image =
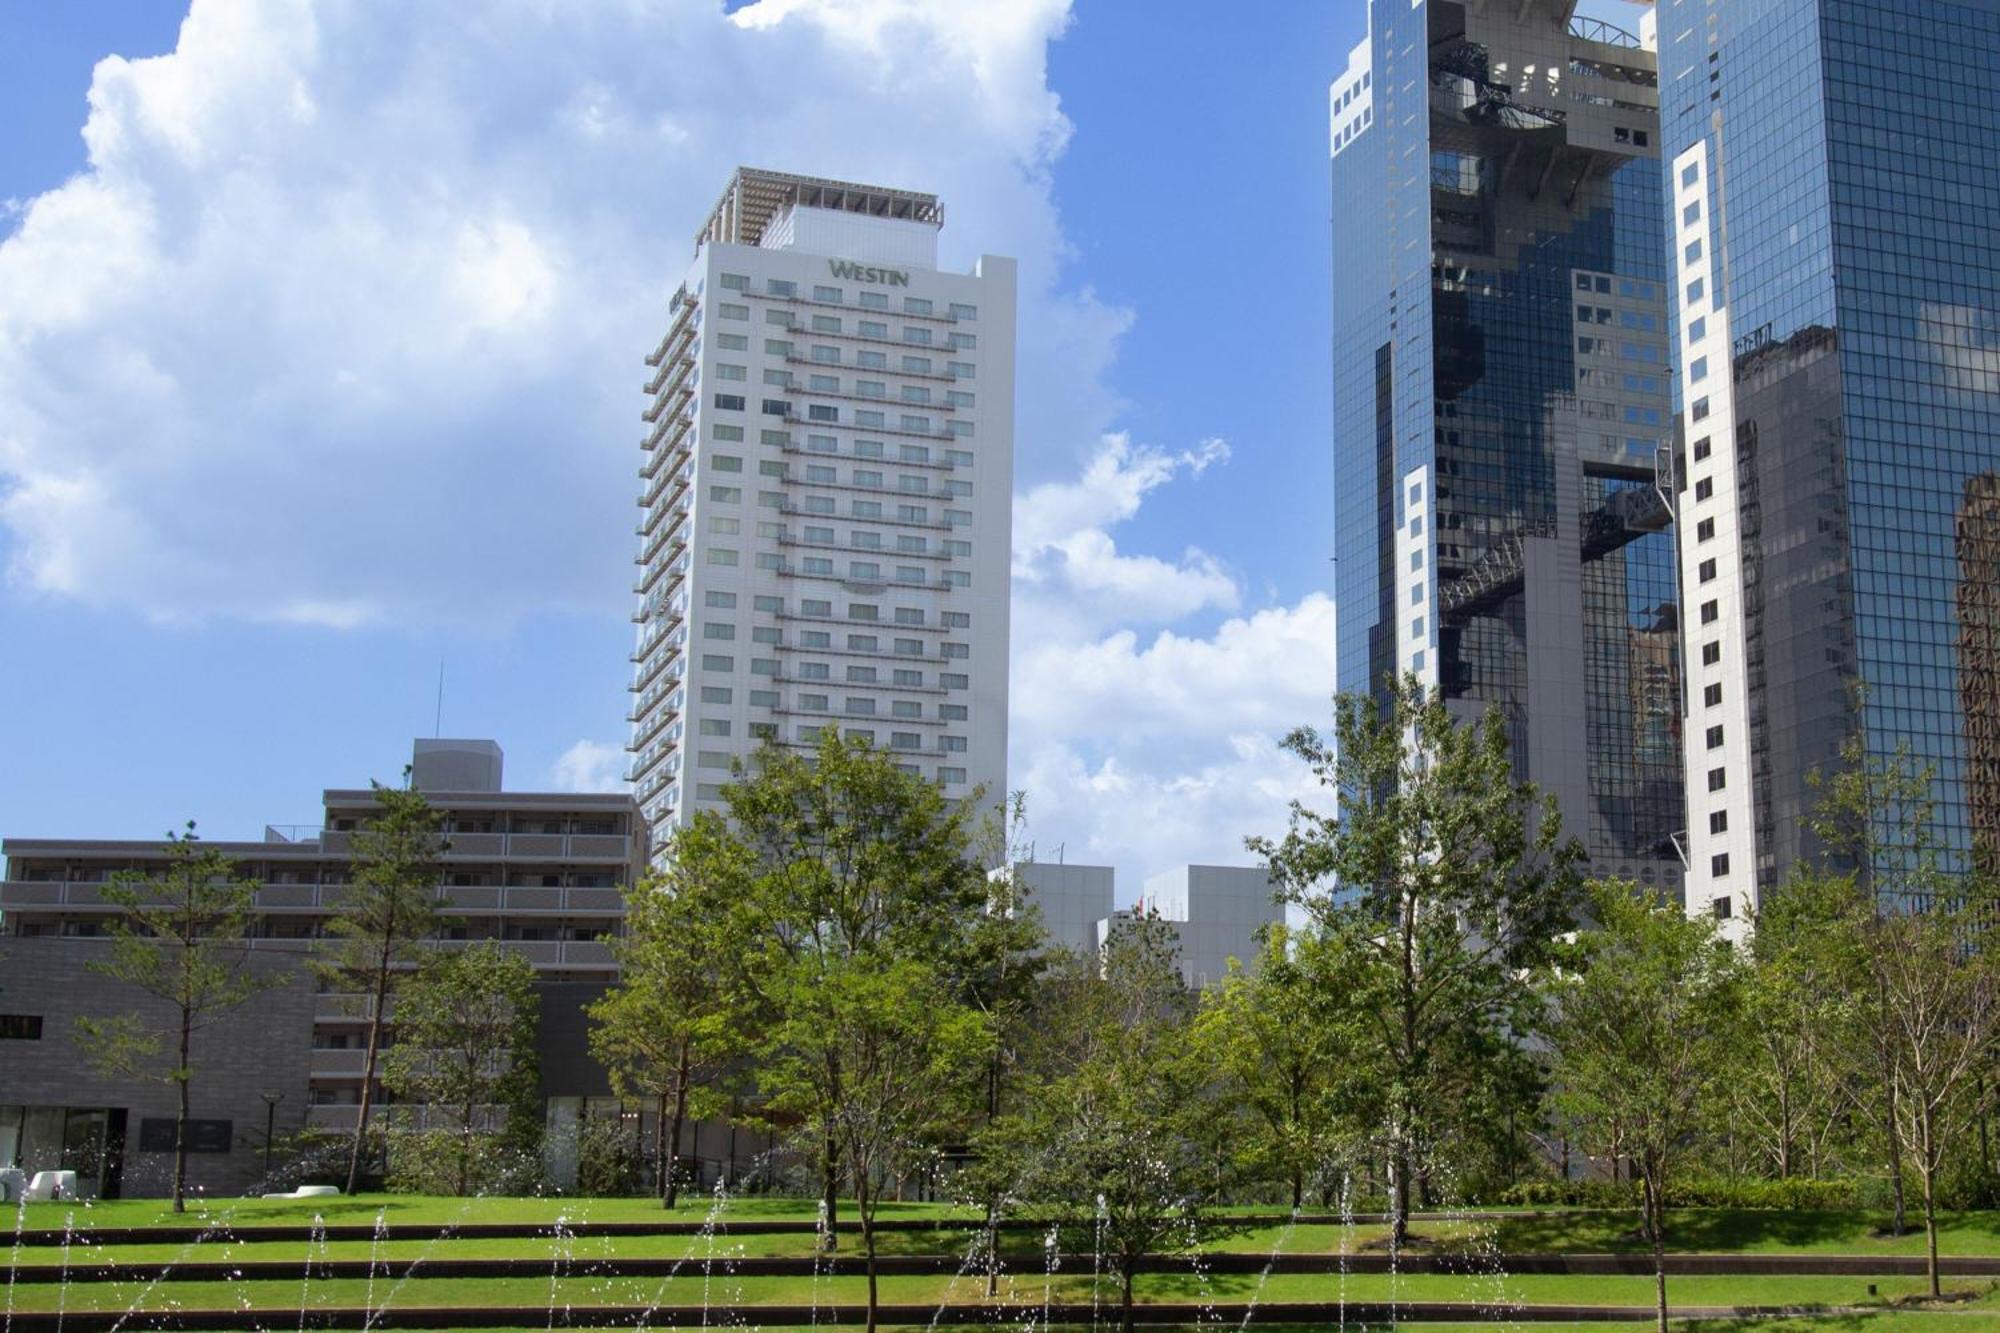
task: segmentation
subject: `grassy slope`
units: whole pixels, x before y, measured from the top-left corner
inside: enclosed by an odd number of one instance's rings
[[[132,1282],[15,1286],[10,1293],[14,1310],[212,1308],[253,1307],[298,1310],[302,1298],[314,1306],[519,1306],[542,1309],[551,1304],[676,1305],[858,1303],[864,1299],[864,1278],[740,1278],[693,1271],[671,1279],[586,1278],[377,1280],[207,1282],[147,1284]],[[1466,1301],[1482,1305],[1593,1304],[1647,1306],[1653,1297],[1650,1280],[1643,1277],[1541,1277],[1355,1276],[1344,1280],[1294,1275],[1201,1278],[1179,1275],[1145,1275],[1136,1286],[1142,1299],[1155,1301],[1334,1300]],[[1669,1297],[1677,1305],[1845,1305],[1866,1303],[1868,1280],[1832,1277],[1728,1278],[1694,1277],[1672,1280]],[[980,1280],[940,1276],[883,1278],[883,1301],[927,1305],[984,1298]],[[1007,1279],[1003,1296],[1024,1302],[1092,1300],[1092,1278],[1085,1273]],[[1884,1299],[1919,1294],[1921,1279],[1873,1279]],[[1955,1290],[1985,1290],[1985,1284],[1958,1283]],[[1114,1287],[1106,1280],[1099,1294],[1110,1300]]]

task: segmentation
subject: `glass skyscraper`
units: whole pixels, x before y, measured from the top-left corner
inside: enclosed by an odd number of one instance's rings
[[[1841,743],[1858,728],[1877,758],[1907,744],[1918,762],[1933,766],[1940,833],[1961,865],[2000,837],[2000,243],[2000,159],[2000,0],[1661,0],[1653,14],[1659,45],[1681,424],[1676,478],[1686,619],[1689,908],[1737,920],[1814,846],[1803,821],[1815,800],[1808,773],[1838,763]]]
[[[1679,892],[1682,826],[1679,619],[1671,514],[1660,483],[1672,418],[1656,58],[1636,34],[1572,14],[1568,0],[1372,0],[1369,33],[1331,89],[1339,685],[1345,690],[1379,690],[1388,674],[1412,673],[1441,689],[1461,717],[1499,709],[1512,733],[1517,771],[1559,798],[1566,827],[1585,842],[1593,871]]]

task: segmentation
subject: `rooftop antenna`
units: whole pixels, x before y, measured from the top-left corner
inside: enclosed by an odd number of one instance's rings
[[[438,681],[436,695],[436,710],[434,720],[434,738],[441,738],[441,728],[442,700],[444,688],[444,658],[441,654],[438,672]]]

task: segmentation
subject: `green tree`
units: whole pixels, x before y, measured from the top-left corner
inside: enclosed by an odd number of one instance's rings
[[[271,983],[250,971],[246,940],[251,930],[257,882],[241,877],[235,864],[218,851],[201,846],[192,820],[181,834],[168,833],[163,867],[155,874],[120,872],[101,889],[103,900],[121,910],[109,921],[110,955],[90,968],[166,1003],[170,1017],[165,1025],[150,1024],[137,1013],[77,1019],[75,1036],[96,1065],[115,1076],[145,1078],[172,1084],[177,1095],[172,1193],[173,1211],[185,1212],[187,1152],[186,1132],[195,1070],[194,1036],[224,1012],[242,1004]]]
[[[397,990],[394,1020],[395,1041],[382,1058],[382,1083],[400,1099],[450,1113],[457,1121],[450,1176],[460,1197],[472,1192],[483,1147],[495,1138],[526,1151],[537,1142],[540,1122],[538,1058],[535,1049],[540,1007],[532,963],[494,941],[482,941],[466,948],[432,951]],[[486,1131],[486,1110],[498,1106],[504,1115],[498,1136]]]
[[[1996,1036],[2000,1036],[2000,983],[1985,935],[1994,921],[1996,903],[1983,878],[1973,875],[1917,904],[1883,918],[1876,927],[1882,1010],[1892,1054],[1894,1130],[1902,1152],[1916,1167],[1922,1195],[1929,1290],[1933,1298],[1941,1295],[1937,1231],[1938,1181],[1949,1151],[1965,1142],[1983,1108],[1986,1087],[1982,1075],[1993,1058]]]
[[[961,802],[947,801],[936,786],[898,767],[894,757],[825,729],[811,758],[768,748],[724,790],[734,828],[755,862],[739,906],[745,939],[752,943],[742,975],[758,1035],[759,1082],[775,1124],[793,1118],[810,1127],[820,1159],[828,1222],[832,1224],[843,1157],[865,1147],[867,1160],[846,1159],[859,1192],[876,1191],[859,1204],[872,1272],[872,1210],[879,1197],[880,1171],[901,1153],[867,1138],[856,1124],[899,1124],[882,1109],[892,1099],[886,1086],[867,1087],[856,1079],[932,1078],[921,1062],[873,1061],[865,1072],[850,1065],[899,1020],[895,1012],[872,1013],[867,1002],[898,1006],[911,994],[904,964],[928,969],[940,979],[937,1004],[964,1007],[967,998],[943,983],[965,974],[969,943],[989,903],[989,883],[974,854],[981,837],[981,792]],[[936,1051],[971,1049],[970,1026],[952,1015]]]
[[[1313,1175],[1341,1155],[1359,1137],[1361,1120],[1373,1110],[1373,1087],[1348,1014],[1325,1002],[1341,990],[1340,980],[1327,974],[1334,959],[1311,932],[1294,934],[1281,925],[1268,929],[1251,971],[1233,965],[1221,984],[1203,993],[1193,1038],[1204,1058],[1225,1078],[1230,1101],[1249,1111],[1235,1151],[1250,1179],[1276,1182],[1288,1190],[1292,1209],[1300,1209]]]
[[[1122,1330],[1131,1333],[1133,1280],[1144,1257],[1179,1244],[1191,1247],[1200,1240],[1218,1190],[1214,1164],[1227,1108],[1208,1060],[1191,1038],[1196,1003],[1183,984],[1172,928],[1153,916],[1120,921],[1099,960],[1075,960],[1051,982],[1060,995],[1039,1061],[1040,1081],[1012,1122],[1028,1198],[1061,1219],[1079,1244],[1095,1246],[1119,1283]]]
[[[379,811],[350,836],[350,882],[327,923],[328,942],[318,961],[319,970],[334,984],[366,996],[367,1043],[355,1132],[346,1179],[346,1191],[353,1194],[360,1180],[389,1004],[404,977],[421,956],[441,924],[439,894],[440,858],[449,847],[442,834],[442,816],[418,790],[390,788],[371,783]]]
[[[1304,761],[1337,806],[1331,815],[1295,800],[1284,839],[1249,838],[1289,898],[1307,908],[1345,990],[1328,1000],[1346,1012],[1384,1086],[1392,1244],[1408,1240],[1412,1174],[1425,1174],[1454,1129],[1478,1128],[1466,1095],[1468,1084],[1495,1087],[1522,1079],[1525,1065],[1516,1038],[1538,1023],[1538,975],[1550,961],[1556,937],[1573,924],[1579,900],[1576,844],[1563,838],[1555,803],[1513,774],[1506,729],[1497,711],[1462,726],[1454,721],[1443,698],[1411,677],[1396,686],[1385,705],[1364,694],[1337,697],[1335,735],[1330,741],[1309,727],[1291,732],[1283,747]]]
[[[1872,923],[1855,909],[1861,904],[1851,877],[1798,869],[1752,916],[1745,995],[1746,1022],[1736,1075],[1732,1078],[1731,1125],[1757,1151],[1767,1169],[1782,1180],[1802,1173],[1818,1179],[1835,1165],[1841,1139],[1868,1078],[1869,1033],[1863,1019],[1871,976],[1863,945]]]
[[[618,1095],[656,1104],[655,1178],[665,1208],[676,1206],[679,1184],[675,1164],[684,1123],[723,1113],[729,1103],[723,1085],[743,1042],[735,973],[745,948],[734,906],[755,872],[755,859],[718,814],[703,812],[671,835],[663,870],[626,893],[625,935],[611,943],[620,968],[618,982],[590,1008],[592,1052],[608,1070]]]
[[[1668,1313],[1665,1261],[1665,1199],[1671,1171],[1689,1147],[1708,1101],[1723,1095],[1720,1085],[1730,1067],[1731,1045],[1741,1039],[1741,968],[1729,943],[1718,935],[1712,917],[1687,915],[1679,903],[1666,903],[1628,883],[1614,882],[1592,886],[1597,927],[1579,938],[1580,971],[1565,976],[1556,988],[1560,1013],[1554,1032],[1561,1073],[1559,1095],[1603,1151],[1627,1156],[1641,1185],[1641,1223],[1654,1256],[1657,1327],[1666,1333]]]

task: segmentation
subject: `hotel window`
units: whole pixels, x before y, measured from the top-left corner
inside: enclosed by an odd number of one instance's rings
[[[720,284],[723,289],[736,291],[748,291],[749,281],[748,275],[724,272],[720,276]]]
[[[737,595],[732,592],[710,590],[705,595],[704,606],[714,609],[734,609],[737,605]]]
[[[1711,858],[1711,876],[1717,878],[1728,876],[1730,865],[1729,853],[1716,853]],[[1726,903],[1728,899],[1720,899],[1716,901]]]
[[[818,404],[811,404],[808,409],[809,419],[816,422],[830,423],[838,421],[838,408],[832,405]]]
[[[769,325],[791,328],[794,322],[792,314],[788,311],[781,309],[767,309],[765,313],[765,322]]]
[[[922,626],[925,622],[925,612],[922,608],[902,607],[896,607],[894,614],[894,622],[900,625]]]
[[[837,477],[836,469],[832,465],[820,464],[808,464],[805,469],[805,478],[808,483],[825,484],[835,484]]]
[[[1720,834],[1727,831],[1728,825],[1727,811],[1713,811],[1708,818],[1708,826],[1711,834]]]
[[[1703,298],[1705,291],[1705,284],[1703,279],[1697,278],[1687,285],[1685,297],[1687,303],[1692,304],[1698,302]]]
[[[817,373],[809,376],[808,381],[808,388],[814,392],[839,393],[840,382],[837,376]]]
[[[932,340],[931,330],[927,327],[913,326],[905,326],[903,330],[903,342],[920,345],[929,345]]]
[[[886,339],[887,335],[887,324],[882,322],[865,320],[860,322],[860,332],[863,336]]]
[[[728,381],[743,381],[747,379],[747,367],[728,363],[718,363],[714,366],[716,379]]]
[[[837,451],[837,437],[819,434],[808,434],[805,447],[810,451],[830,453]]]
[[[1693,448],[1693,458],[1697,461],[1703,461],[1710,457],[1711,451],[1711,441],[1709,437],[1703,437],[1695,442]]]
[[[1700,205],[1698,201],[1687,204],[1682,211],[1683,225],[1690,225],[1698,221],[1700,216]]]
[[[812,616],[827,616],[831,614],[831,605],[830,601],[818,599],[803,599],[800,604],[800,614]]]
[[[855,365],[865,369],[887,369],[887,359],[886,354],[879,351],[867,350],[859,350],[855,356]]]
[[[885,428],[886,422],[885,413],[879,410],[863,409],[855,411],[855,424],[860,427],[869,428]]]
[[[1699,581],[1704,583],[1714,580],[1717,574],[1717,562],[1713,557],[1702,562],[1698,568]]]
[[[962,785],[967,781],[966,770],[961,767],[939,767],[938,772],[938,779],[941,784],[948,785]]]
[[[813,299],[820,302],[840,304],[844,302],[843,290],[837,287],[816,285],[813,290]]]
[[[859,304],[866,308],[886,310],[889,304],[886,293],[871,291],[861,291],[858,298]]]
[[[1708,363],[1706,357],[1697,357],[1690,363],[1689,376],[1691,382],[1698,382],[1706,378],[1708,371]]]
[[[796,284],[790,280],[774,279],[767,279],[767,291],[770,296],[787,299],[794,297],[796,293]]]
[[[810,326],[812,332],[819,333],[838,334],[842,332],[842,321],[838,316],[821,315],[817,314],[811,317]]]
[[[1703,478],[1697,481],[1695,488],[1695,498],[1699,501],[1704,501],[1712,497],[1713,491],[1713,480],[1709,478]]]
[[[954,331],[949,334],[948,341],[951,348],[962,350],[976,350],[977,344],[976,334]]]
[[[793,354],[794,344],[788,340],[766,339],[764,343],[764,350],[767,355],[786,358]]]
[[[748,351],[749,340],[746,335],[726,333],[717,333],[715,337],[717,347],[722,350],[743,351]]]
[[[1715,768],[1708,771],[1707,780],[1707,787],[1710,792],[1722,790],[1726,787],[1726,770],[1722,768]]]
[[[891,716],[900,719],[921,719],[921,704],[914,701],[898,700],[891,703]],[[917,683],[921,682],[907,682],[899,679],[895,682],[900,685]],[[900,677],[905,674],[917,674],[898,671],[896,676]]]
[[[709,492],[711,501],[719,503],[739,503],[741,498],[741,488],[732,486],[710,485]]]
[[[1721,653],[1721,648],[1719,640],[1706,642],[1701,649],[1703,665],[1714,665],[1719,664]]]
[[[1702,244],[1699,237],[1687,244],[1684,248],[1684,263],[1694,263],[1700,259],[1702,252]]]
[[[1712,517],[1700,521],[1697,526],[1697,541],[1706,541],[1712,539],[1715,534],[1715,521]]]
[[[731,735],[732,725],[728,719],[702,719],[699,730],[700,735],[705,736],[726,737]]]
[[[1699,164],[1691,162],[1683,168],[1681,175],[1681,184],[1684,188],[1695,184],[1699,177]]]
[[[735,567],[739,562],[739,553],[734,550],[723,548],[711,548],[708,553],[708,563],[713,566],[724,567]]]
[[[1687,331],[1687,337],[1689,342],[1696,342],[1702,339],[1706,334],[1705,317],[1698,317],[1690,321]]]
[[[745,410],[747,400],[741,395],[715,393],[713,400],[714,405],[718,410],[739,411]]]
[[[1720,683],[1710,683],[1704,687],[1703,696],[1704,706],[1710,707],[1719,706],[1722,700],[1722,687]]]
[[[933,304],[929,299],[910,296],[905,296],[904,301],[904,308],[906,313],[920,315],[929,315],[933,313]]]
[[[1724,730],[1721,725],[1707,727],[1705,735],[1706,748],[1711,749],[1720,748],[1724,742]]]
[[[952,611],[942,612],[941,623],[947,628],[969,628],[971,624],[971,616],[970,612]]]
[[[734,659],[732,655],[718,654],[704,654],[702,658],[702,670],[707,671],[728,672],[734,670]]]
[[[977,319],[977,309],[974,305],[959,303],[952,303],[949,307],[949,315],[955,320],[973,321]]]
[[[974,363],[956,361],[948,362],[947,371],[952,377],[962,379],[971,379],[976,378],[976,368]]]
[[[921,738],[918,733],[902,732],[891,732],[891,748],[913,750],[921,748]]]
[[[748,321],[749,316],[749,308],[745,305],[726,303],[721,303],[718,308],[719,318]]]
[[[1727,920],[1732,918],[1732,899],[1727,896],[1713,898],[1711,905],[1712,914],[1715,920]]]
[[[920,688],[923,682],[923,673],[919,670],[898,668],[893,670],[893,684],[899,687]],[[911,711],[907,716],[918,716],[916,710],[919,706],[915,704],[909,704]]]
[[[821,363],[836,364],[840,361],[839,349],[835,346],[814,344],[811,348],[811,360]]]
[[[967,721],[969,716],[969,711],[966,705],[942,704],[937,711],[940,721]]]

